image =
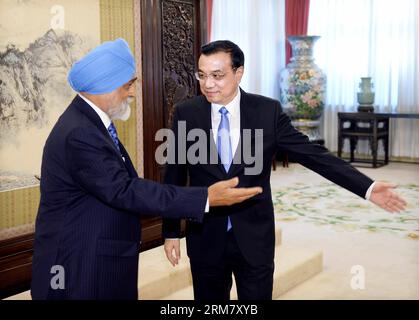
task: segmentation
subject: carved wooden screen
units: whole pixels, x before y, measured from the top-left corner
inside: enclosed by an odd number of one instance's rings
[[[162,128],[170,127],[171,117],[174,105],[178,102],[194,96],[199,92],[194,75],[201,45],[206,41],[206,0],[162,0],[158,1],[148,0],[142,0],[141,5],[142,22],[141,26],[142,44],[143,94],[143,124],[144,146],[144,178],[162,182],[164,167],[157,164],[155,157],[155,150],[161,142],[155,141],[155,133]],[[146,218],[142,220],[143,231],[143,250],[161,244],[161,218]]]

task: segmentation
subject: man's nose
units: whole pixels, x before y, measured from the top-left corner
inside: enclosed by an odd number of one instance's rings
[[[215,83],[214,79],[211,78],[213,77],[208,77],[203,81],[205,81],[204,84],[205,88],[210,88],[214,87]]]
[[[128,91],[128,96],[133,97],[135,97],[136,93],[136,86],[134,82],[130,87]]]

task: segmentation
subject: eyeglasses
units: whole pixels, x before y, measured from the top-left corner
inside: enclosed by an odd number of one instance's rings
[[[223,80],[227,73],[219,72],[215,72],[208,74],[207,74],[199,71],[194,73],[195,77],[198,81],[205,81],[209,78],[210,78],[215,81],[219,81]],[[233,72],[238,68],[232,68]]]

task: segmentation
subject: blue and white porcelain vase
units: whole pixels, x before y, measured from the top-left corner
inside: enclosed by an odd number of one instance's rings
[[[314,43],[321,37],[317,36],[289,36],[288,39],[292,48],[292,58],[285,68],[280,73],[280,100],[285,112],[290,116],[293,125],[299,130],[308,136],[310,140],[317,140],[321,139],[319,128],[320,123],[319,119],[322,114],[325,102],[326,80],[326,76],[322,70],[315,64],[313,56],[313,49]]]

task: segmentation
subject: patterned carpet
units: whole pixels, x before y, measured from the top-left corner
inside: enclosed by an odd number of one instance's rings
[[[343,231],[358,232],[383,232],[395,234],[401,237],[406,237],[419,240],[419,184],[405,184],[397,186],[397,191],[401,196],[407,200],[408,204],[407,210],[402,213],[391,214],[339,187],[330,182],[322,182],[315,184],[309,184],[301,182],[297,182],[288,187],[281,187],[273,190],[273,199],[275,208],[276,218],[279,221],[290,221],[297,220],[331,228]]]
[[[323,250],[324,266],[323,272],[281,296],[280,300],[321,299],[367,300],[372,299],[419,299],[419,164],[393,163],[376,169],[356,167],[375,181],[385,181],[398,184],[396,192],[408,201],[408,208],[401,214],[392,214],[334,184],[300,165],[292,163],[286,169],[280,165],[272,172],[271,181],[277,224],[282,230],[282,242],[293,246]],[[361,266],[365,272],[365,288],[358,290],[353,289],[351,285],[354,274],[352,272],[353,266]]]

